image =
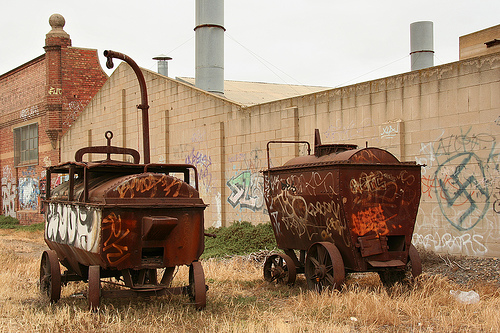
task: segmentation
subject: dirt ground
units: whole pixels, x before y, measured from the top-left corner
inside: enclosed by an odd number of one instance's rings
[[[474,257],[456,256],[444,254],[438,254],[418,248],[422,260],[423,272],[432,275],[440,274],[446,276],[451,280],[461,285],[465,286],[472,285],[476,283],[484,283],[493,284],[500,287],[500,258],[480,258]],[[42,232],[21,232],[10,230],[0,230],[0,250],[8,249],[13,251],[19,255],[31,258],[40,258],[43,251],[48,248],[44,241]],[[250,256],[255,260],[256,256]]]

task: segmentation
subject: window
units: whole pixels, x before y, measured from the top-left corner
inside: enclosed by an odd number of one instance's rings
[[[35,164],[38,163],[38,124],[34,123],[29,125],[14,129],[14,143],[15,147],[14,152],[15,165]]]

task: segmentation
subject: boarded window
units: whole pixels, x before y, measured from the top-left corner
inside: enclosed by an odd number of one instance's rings
[[[34,123],[29,125],[14,129],[14,142],[15,148],[14,153],[15,165],[38,164],[38,124]]]

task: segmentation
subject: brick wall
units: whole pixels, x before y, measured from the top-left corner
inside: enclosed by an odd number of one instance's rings
[[[1,191],[1,214],[18,218],[22,224],[43,222],[42,201],[45,191],[45,167],[60,163],[60,149],[59,140],[61,136],[72,124],[107,79],[107,76],[101,68],[96,50],[71,47],[70,35],[54,36],[49,33],[46,39],[46,53],[11,71],[0,76],[0,144]],[[34,123],[38,123],[38,160],[28,165],[14,165],[14,129]],[[52,180],[54,185],[62,180],[57,178]]]

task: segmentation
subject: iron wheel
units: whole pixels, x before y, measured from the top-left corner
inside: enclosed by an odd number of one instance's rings
[[[264,279],[269,282],[274,282],[277,284],[293,284],[296,279],[296,269],[295,265],[293,261],[288,255],[279,253],[280,254],[273,254],[268,257],[267,258],[264,265]]]
[[[60,299],[61,293],[61,279],[60,266],[56,251],[51,250],[47,250],[42,253],[41,263],[40,268],[40,289],[41,293],[48,296],[51,303],[55,303]]]
[[[189,284],[188,293],[191,300],[194,304],[197,310],[203,310],[206,306],[206,292],[205,279],[203,269],[201,263],[197,261],[191,263],[189,270]]]
[[[305,274],[309,290],[314,290],[321,292],[325,289],[335,289],[340,290],[342,284],[345,278],[345,269],[341,255],[337,248],[334,244],[327,242],[320,242],[312,244],[308,251],[305,264]]]

